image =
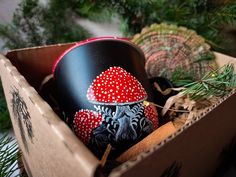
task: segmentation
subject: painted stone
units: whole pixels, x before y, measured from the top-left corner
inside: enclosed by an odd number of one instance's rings
[[[97,38],[99,39],[88,40],[77,44],[63,53],[54,64],[53,72],[60,98],[60,102],[61,108],[66,116],[67,123],[74,131],[80,140],[90,148],[98,158],[102,156],[109,143],[112,147],[112,155],[117,156],[128,148],[142,139],[158,127],[158,117],[156,107],[146,107],[142,104],[145,99],[153,102],[149,82],[145,73],[144,65],[145,61],[144,56],[140,49],[133,44],[126,40],[114,38]]]

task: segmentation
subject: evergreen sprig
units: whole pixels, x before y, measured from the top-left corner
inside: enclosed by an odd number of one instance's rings
[[[197,100],[211,97],[212,96],[223,96],[229,93],[232,89],[236,87],[236,75],[234,72],[234,68],[233,64],[227,64],[229,65],[224,65],[223,67],[216,69],[218,70],[213,70],[209,72],[206,75],[205,74],[201,80],[190,83],[184,86],[186,88],[181,92],[185,95],[189,95],[190,99],[195,100]]]
[[[192,71],[187,71],[182,67],[176,67],[176,68],[173,72],[171,76],[171,80],[174,85],[174,86],[179,87],[187,84],[190,83],[194,82],[196,80],[194,74],[194,72]]]
[[[19,173],[19,169],[21,168],[17,162],[20,157],[20,152],[19,154],[18,146],[15,139],[6,135],[4,135],[4,136],[0,138],[0,177],[12,177],[13,175],[16,176],[20,176]]]

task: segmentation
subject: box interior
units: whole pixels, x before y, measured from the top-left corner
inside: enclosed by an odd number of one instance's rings
[[[6,56],[23,76],[24,76],[31,86],[32,86],[38,91],[39,88],[44,78],[52,73],[52,67],[57,58],[67,49],[74,45],[76,43],[69,43],[65,44],[57,45],[46,46],[31,48],[22,49],[18,50],[10,51],[6,54]]]
[[[45,77],[51,74],[53,64],[63,51],[75,44],[76,43],[69,43],[67,44],[57,45],[18,50],[7,52],[6,56],[18,70],[26,79],[29,83],[32,86],[38,91],[41,84]],[[204,132],[207,127],[210,120],[214,116],[208,115],[208,121],[206,118],[205,124],[201,123],[194,125],[195,129],[187,130],[189,131],[193,131],[187,134],[191,137],[185,137],[187,132],[185,129],[185,133],[178,137],[171,137],[172,142],[163,141],[160,147],[158,144],[157,148],[152,150],[152,152],[148,152],[149,156],[143,161],[137,165],[140,160],[145,157],[145,152],[143,155],[139,156],[137,161],[132,164],[132,162],[128,162],[123,165],[118,169],[117,174],[115,170],[111,175],[124,174],[123,176],[135,175],[138,176],[144,175],[145,171],[142,173],[140,173],[143,167],[148,168],[149,165],[151,171],[156,169],[155,165],[149,162],[155,161],[156,159],[163,160],[162,163],[158,162],[157,163],[162,170],[156,174],[163,172],[163,169],[168,166],[170,159],[177,159],[187,161],[192,158],[189,157],[190,153],[186,153],[182,150],[183,154],[179,154],[172,148],[174,147],[183,146],[187,143],[185,139],[191,140],[188,142],[193,142],[192,137],[195,136],[195,141],[199,139],[199,142],[208,142],[203,136],[202,141],[197,133],[200,129]],[[230,57],[224,57],[226,56],[215,52],[216,56],[216,60],[219,66],[229,63],[234,63],[234,66],[236,66],[236,60]],[[187,176],[193,168],[189,168],[189,170],[186,168],[183,176]],[[192,164],[196,164],[196,168],[201,167],[200,161],[198,160]],[[165,156],[171,154],[174,156],[167,160]],[[197,148],[191,146],[190,151],[194,152]],[[165,144],[170,144],[164,148],[160,148]],[[128,168],[134,168],[135,170],[128,171]],[[199,171],[203,174],[206,173],[203,171]],[[200,146],[202,148],[206,148],[205,146]],[[225,124],[226,128],[229,124]],[[225,131],[224,127],[221,131]],[[218,145],[219,149],[222,146]],[[204,149],[203,152],[208,152]],[[153,153],[152,157],[149,155]],[[224,138],[222,137],[222,143]],[[214,140],[215,143],[218,140]],[[223,141],[229,141],[228,139]],[[196,158],[196,155],[192,156]],[[232,132],[234,132],[232,127]],[[167,152],[168,148],[170,150]],[[215,152],[213,155],[218,152]],[[187,160],[183,159],[186,158]],[[215,150],[218,151],[218,149]],[[133,165],[136,164],[136,166]]]

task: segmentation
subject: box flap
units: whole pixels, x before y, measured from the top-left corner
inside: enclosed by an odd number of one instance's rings
[[[43,80],[47,75],[51,74],[53,64],[58,57],[67,49],[75,44],[76,43],[69,43],[65,44],[61,44],[45,46],[21,49],[9,51],[6,55],[6,56],[18,70],[26,79],[29,83],[31,85],[37,90],[40,86],[40,85]]]

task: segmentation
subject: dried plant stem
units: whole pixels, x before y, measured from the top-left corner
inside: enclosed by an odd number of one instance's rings
[[[103,155],[101,160],[100,161],[101,167],[105,167],[104,166],[107,160],[108,156],[110,153],[112,147],[109,143],[104,153],[104,155]]]
[[[162,108],[166,108],[164,107],[159,105],[152,102],[144,101],[143,104],[146,106],[151,105],[164,109]],[[167,109],[170,111],[185,113],[189,113],[189,111],[185,110],[169,109],[171,108]]]

